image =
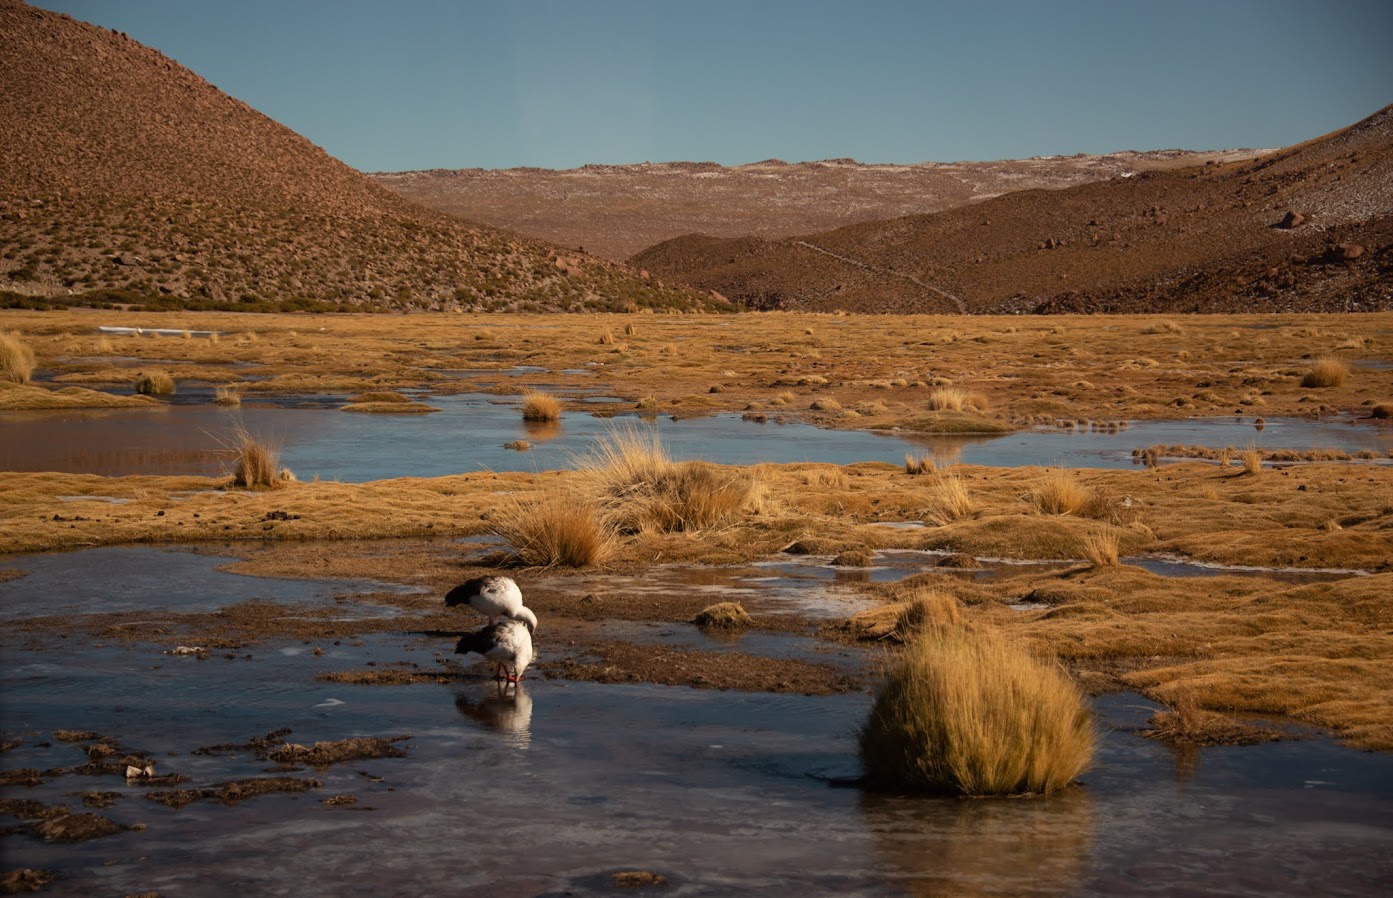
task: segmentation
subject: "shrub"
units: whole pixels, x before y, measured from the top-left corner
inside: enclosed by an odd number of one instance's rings
[[[0,379],[21,383],[28,383],[35,367],[35,358],[32,349],[20,340],[17,335],[9,333],[0,333]]]
[[[1029,494],[1031,502],[1040,513],[1056,515],[1081,515],[1088,507],[1093,497],[1093,492],[1065,470],[1053,469],[1046,473],[1037,487]]]
[[[881,788],[973,796],[1052,792],[1070,783],[1090,765],[1095,738],[1088,706],[1075,684],[1057,667],[1037,660],[999,635],[946,626],[926,629],[892,665],[860,734],[859,749],[869,784]]]
[[[1342,386],[1348,377],[1350,372],[1348,366],[1343,362],[1337,359],[1325,358],[1316,361],[1306,373],[1301,382],[1301,386],[1305,388],[1326,388]]]
[[[167,372],[160,370],[149,372],[141,373],[136,380],[135,389],[138,394],[155,396],[162,395],[172,395],[175,391],[175,383],[173,379]]]
[[[552,493],[541,497],[505,501],[490,517],[490,529],[509,543],[522,563],[529,565],[583,567],[602,564],[613,555],[617,547],[616,537],[601,511],[594,504],[572,495]]]
[[[558,398],[539,391],[535,391],[525,394],[522,406],[522,416],[525,421],[556,421],[560,419],[562,410],[562,403]]]

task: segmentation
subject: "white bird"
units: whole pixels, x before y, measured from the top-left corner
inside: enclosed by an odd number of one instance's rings
[[[494,575],[471,579],[451,590],[445,597],[446,604],[451,607],[466,604],[488,617],[491,623],[502,617],[522,622],[527,626],[529,633],[534,632],[537,624],[537,619],[534,613],[524,606],[521,592],[517,585],[509,576]]]
[[[514,684],[519,682],[526,668],[533,660],[533,648],[530,629],[520,620],[507,619],[487,626],[460,639],[454,651],[460,654],[475,652],[497,664],[496,678]]]

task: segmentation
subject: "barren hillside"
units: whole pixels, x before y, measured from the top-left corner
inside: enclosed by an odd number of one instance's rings
[[[34,297],[158,298],[179,305],[264,304],[393,308],[497,308],[574,309],[704,305],[710,300],[684,288],[664,288],[617,265],[489,227],[461,221],[402,199],[168,58],[120,34],[9,0],[0,0],[0,192],[0,291]]]
[[[689,162],[595,165],[560,171],[533,168],[440,170],[373,174],[377,182],[420,204],[620,261],[664,240],[693,233],[717,237],[751,236],[772,239],[894,217],[934,212],[1025,189],[1055,189],[1151,170],[1253,157],[1252,149],[1199,153],[1169,150],[988,162],[922,163],[907,165],[868,165],[845,159],[790,163],[774,159],[735,167]]]
[[[885,311],[1337,311],[1393,308],[1393,106],[1343,130],[1260,158],[1129,175],[1055,191],[1028,190],[930,215],[909,216],[784,239],[681,237],[643,251],[631,261],[659,276],[720,293],[753,307]]]

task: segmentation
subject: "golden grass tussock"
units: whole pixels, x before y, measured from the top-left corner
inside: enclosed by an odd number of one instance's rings
[[[1255,476],[1260,474],[1263,468],[1263,453],[1255,447],[1250,446],[1239,451],[1238,457],[1245,475]]]
[[[1097,567],[1115,566],[1119,564],[1120,544],[1120,535],[1116,530],[1110,527],[1088,533],[1082,540],[1082,548],[1084,557],[1092,567]]]
[[[561,417],[563,406],[561,400],[556,397],[541,391],[532,391],[524,395],[522,406],[522,418],[527,421],[558,421]]]
[[[661,532],[687,532],[709,528],[732,520],[755,501],[760,492],[755,476],[747,471],[697,461],[675,462],[668,456],[656,429],[647,435],[632,427],[614,429],[580,462],[584,477],[613,526],[622,533]]]
[[[0,379],[17,383],[25,384],[29,382],[36,365],[34,351],[15,334],[0,332]]]
[[[1094,492],[1066,469],[1050,469],[1040,479],[1028,495],[1029,500],[1039,513],[1051,515],[1083,515],[1094,498]]]
[[[935,474],[940,469],[935,455],[931,453],[907,453],[905,455],[905,473],[912,475]]]
[[[859,738],[860,755],[869,784],[879,788],[968,796],[1006,795],[1053,792],[1073,782],[1090,765],[1096,740],[1089,707],[1077,686],[1056,666],[1040,661],[999,633],[947,626],[928,628],[892,662]]]
[[[213,400],[214,404],[220,406],[233,407],[240,406],[241,402],[241,393],[236,387],[228,385],[219,385],[214,388],[214,395]]]
[[[752,619],[739,602],[724,602],[709,606],[701,611],[694,617],[692,622],[699,627],[730,630],[747,628],[753,623]]]
[[[929,489],[928,506],[924,515],[925,521],[936,526],[945,526],[953,522],[972,516],[976,510],[976,504],[963,478],[955,473],[939,473]]]
[[[602,510],[582,497],[552,492],[542,496],[520,498],[504,501],[490,516],[488,528],[508,542],[522,564],[543,567],[589,567],[603,564],[616,553],[619,541]]]
[[[276,489],[296,480],[293,473],[279,466],[279,449],[266,441],[258,439],[244,429],[238,428],[234,434],[232,465],[233,486],[250,489]]]
[[[1305,388],[1329,388],[1342,386],[1348,378],[1350,373],[1349,367],[1342,360],[1331,358],[1323,358],[1315,361],[1305,374],[1300,385]]]
[[[1281,731],[1244,723],[1233,716],[1201,708],[1193,692],[1185,690],[1176,696],[1170,709],[1158,711],[1150,718],[1141,733],[1149,738],[1179,744],[1201,746],[1226,745],[1247,745],[1279,740],[1286,737]]]
[[[143,372],[136,378],[135,389],[137,393],[142,395],[157,396],[172,395],[176,389],[175,381],[168,373],[162,370],[155,370],[148,372]]]
[[[984,395],[978,392],[970,392],[960,388],[949,386],[937,386],[932,389],[927,400],[927,407],[932,411],[967,411],[983,413],[990,409],[990,403]]]

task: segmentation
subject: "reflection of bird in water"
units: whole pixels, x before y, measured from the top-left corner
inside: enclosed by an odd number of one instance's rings
[[[475,700],[464,694],[457,695],[455,703],[456,708],[461,714],[500,732],[513,737],[520,744],[526,744],[530,739],[530,723],[532,715],[532,699],[523,686],[519,683],[513,691],[505,692],[506,687],[500,687],[499,691]]]
[[[522,594],[516,583],[508,576],[494,575],[471,579],[451,590],[445,597],[446,606],[453,607],[463,604],[468,605],[488,617],[491,623],[501,617],[525,623],[530,634],[536,629],[537,619],[534,613],[523,605]]]
[[[533,658],[533,648],[530,628],[524,623],[517,620],[506,619],[487,626],[460,639],[454,651],[460,654],[475,652],[496,663],[497,679],[516,684]]]

